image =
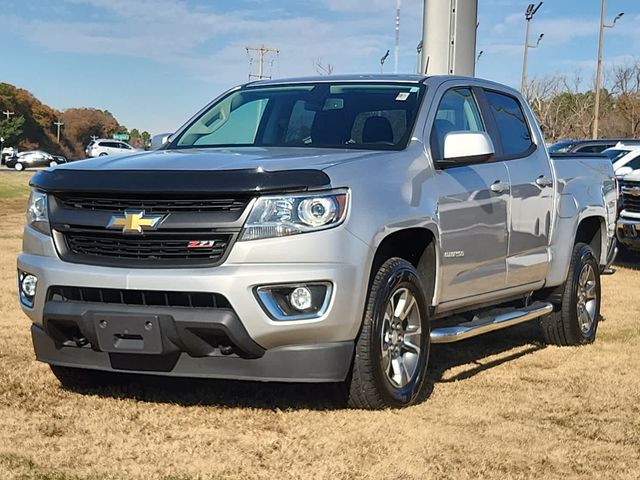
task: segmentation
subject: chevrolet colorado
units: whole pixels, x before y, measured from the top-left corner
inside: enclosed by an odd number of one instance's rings
[[[635,252],[640,252],[640,170],[637,170],[625,176],[620,182],[621,204],[622,209],[617,224],[617,238],[619,243],[622,247]]]
[[[431,344],[451,342],[537,318],[548,343],[576,346],[594,341],[599,320],[601,271],[613,260],[617,194],[611,163],[604,157],[571,155],[550,159],[533,113],[517,91],[489,81],[455,76],[351,76],[259,81],[234,88],[207,105],[172,136],[160,150],[121,157],[98,158],[43,171],[34,175],[18,269],[19,302],[32,321],[31,331],[37,359],[48,364],[63,385],[95,381],[102,371],[271,381],[343,382],[350,406],[364,408],[400,407],[414,403],[423,390]]]

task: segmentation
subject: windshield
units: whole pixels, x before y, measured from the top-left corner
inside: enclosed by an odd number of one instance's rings
[[[607,149],[602,153],[606,154],[609,159],[614,163],[625,155],[629,153],[631,150],[625,149]]]
[[[549,153],[568,153],[575,144],[575,142],[567,141],[561,141],[555,143],[551,145],[547,149]]]
[[[424,89],[424,85],[389,83],[320,83],[281,86],[249,87],[231,93],[214,104],[191,123],[171,144],[171,148],[233,147],[244,146],[311,147],[368,149],[404,149],[409,140]]]

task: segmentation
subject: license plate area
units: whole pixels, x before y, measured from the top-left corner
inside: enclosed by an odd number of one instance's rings
[[[163,352],[162,338],[159,317],[154,315],[136,314],[95,313],[94,318],[96,334],[100,350],[105,352],[118,353],[159,354]]]

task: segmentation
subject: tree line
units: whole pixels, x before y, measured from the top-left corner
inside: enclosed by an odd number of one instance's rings
[[[147,131],[141,132],[135,128],[130,131],[118,122],[110,111],[91,108],[74,108],[58,111],[43,103],[26,90],[7,83],[0,83],[0,136],[5,139],[4,146],[13,146],[21,150],[41,149],[53,154],[59,154],[71,159],[85,158],[84,149],[92,137],[111,138],[115,133],[130,134],[129,143],[136,148],[143,148],[149,143],[150,135]],[[57,141],[57,120],[64,124],[61,129],[60,142]],[[1,112],[13,112],[8,116]]]
[[[593,89],[585,91],[581,88],[583,80],[578,73],[574,75],[553,75],[534,79],[528,83],[525,95],[539,121],[547,142],[553,142],[563,139],[572,139],[591,138],[594,119],[595,93]],[[605,72],[606,88],[601,89],[600,99],[599,138],[640,138],[640,60],[636,60],[628,64],[616,66]]]

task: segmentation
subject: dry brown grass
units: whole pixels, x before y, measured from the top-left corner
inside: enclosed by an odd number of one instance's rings
[[[209,381],[181,381],[133,377],[120,387],[84,392],[66,391],[60,387],[45,365],[34,362],[29,333],[29,322],[17,306],[15,282],[15,255],[19,252],[23,197],[0,200],[0,478],[33,480],[102,479],[163,479],[167,480],[281,478],[375,479],[570,478],[639,479],[640,473],[640,304],[637,293],[640,271],[622,267],[614,277],[603,277],[603,321],[596,344],[582,348],[545,348],[540,342],[535,324],[525,325],[448,347],[436,347],[432,352],[433,393],[425,403],[400,411],[367,412],[342,409],[332,387]],[[27,176],[6,175],[21,183]]]

